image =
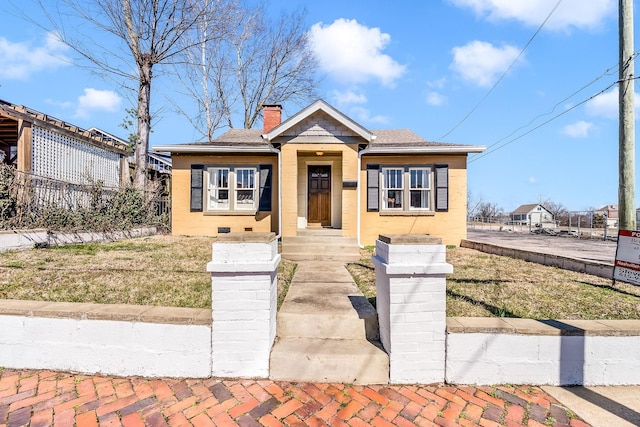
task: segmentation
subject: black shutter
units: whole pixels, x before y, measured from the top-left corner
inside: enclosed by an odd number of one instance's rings
[[[436,202],[436,211],[448,211],[448,165],[435,165],[435,176],[436,192],[435,196]]]
[[[204,166],[197,164],[191,164],[190,207],[191,212],[203,212],[203,172]]]
[[[379,211],[380,204],[379,200],[380,196],[379,191],[379,180],[380,182],[379,173],[380,165],[369,164],[367,167],[367,212],[375,212]]]
[[[272,209],[272,165],[267,164],[265,165],[260,165],[259,168],[260,179],[259,196],[259,206],[258,210],[262,212],[271,211]]]

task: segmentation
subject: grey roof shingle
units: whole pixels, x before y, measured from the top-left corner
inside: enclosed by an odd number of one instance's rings
[[[396,130],[374,130],[370,131],[377,137],[371,144],[371,146],[381,146],[392,147],[396,146],[401,147],[406,147],[410,146],[419,147],[432,147],[445,146],[449,147],[454,146],[465,146],[460,144],[454,144],[428,141],[418,135],[409,129],[400,129]]]
[[[521,214],[528,213],[538,206],[540,204],[527,204],[519,206],[516,210],[515,210],[511,213],[514,214]]]
[[[377,147],[437,147],[442,146],[446,147],[457,146],[463,147],[464,145],[428,141],[418,135],[409,129],[401,129],[397,130],[375,130],[371,131],[377,138],[369,145]],[[228,147],[257,147],[262,148],[270,146],[262,137],[263,131],[258,129],[232,129],[215,138],[212,142],[198,142],[185,145],[219,146]]]

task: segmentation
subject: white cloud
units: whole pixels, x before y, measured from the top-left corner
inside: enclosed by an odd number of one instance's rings
[[[100,90],[92,88],[84,88],[84,94],[78,97],[78,107],[75,116],[81,118],[88,118],[92,112],[97,111],[115,112],[119,109],[122,101],[121,97],[115,92],[107,90]]]
[[[55,107],[61,108],[64,109],[71,108],[73,105],[73,103],[69,101],[57,101],[50,98],[46,98],[44,102]]]
[[[427,85],[432,88],[437,89],[443,89],[447,81],[447,77],[446,76],[439,79],[430,81],[427,82]]]
[[[563,129],[563,133],[568,136],[574,138],[585,138],[589,136],[589,132],[593,126],[593,123],[584,121],[579,121],[572,124],[566,125]]]
[[[427,94],[427,102],[429,105],[438,106],[445,104],[447,100],[447,98],[443,95],[437,92],[433,91]]]
[[[386,124],[390,121],[386,116],[380,115],[371,115],[371,113],[368,109],[361,107],[352,107],[349,111],[349,115],[353,118],[358,122],[362,123],[379,124]]]
[[[457,72],[464,79],[480,86],[490,86],[511,64],[519,54],[519,49],[509,45],[505,45],[501,47],[495,47],[490,43],[476,40],[470,42],[463,46],[455,47],[452,50],[454,58],[450,68]]]
[[[318,59],[321,68],[335,79],[347,83],[363,83],[373,79],[377,79],[386,85],[391,85],[405,72],[406,67],[382,52],[390,42],[391,36],[377,28],[369,28],[360,24],[355,20],[341,18],[326,26],[321,22],[313,25],[309,31],[311,45]]]
[[[456,6],[473,10],[475,14],[490,21],[511,20],[516,20],[528,26],[536,27],[540,25],[556,5],[557,0],[449,0]],[[616,0],[564,0],[555,11],[545,26],[545,28],[553,30],[567,30],[571,27],[582,29],[591,29],[599,27],[605,19],[613,15],[617,10]]]
[[[365,95],[356,89],[350,89],[352,90],[340,91],[336,90],[332,91],[332,99],[334,100],[335,104],[342,107],[353,104],[363,104],[367,103],[367,99]]]
[[[587,102],[585,106],[586,111],[590,116],[601,117],[612,119],[617,119],[619,112],[618,88],[614,88],[608,92],[602,94]],[[634,95],[634,109],[636,113],[636,117],[639,118],[640,108],[640,97],[637,92]]]
[[[13,42],[1,36],[0,39],[0,78],[20,80],[26,80],[33,74],[46,69],[54,69],[71,63],[71,60],[65,55],[69,51],[69,47],[63,44],[54,32],[49,32],[40,46],[36,46],[29,42]]]
[[[532,176],[530,178],[529,176],[528,182],[531,184],[535,184],[539,181],[538,180],[536,177]]]

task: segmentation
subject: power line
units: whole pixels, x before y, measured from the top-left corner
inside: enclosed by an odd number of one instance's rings
[[[524,133],[496,147],[470,159],[468,163],[478,160],[520,139],[538,129],[553,121],[580,106],[602,94],[609,90],[611,88],[618,84],[618,81],[615,81],[601,91],[578,103],[545,121]]]
[[[532,125],[534,122],[543,117],[553,114],[557,107],[566,102],[573,97],[598,81],[606,76],[615,74],[617,71],[617,65],[604,71],[601,75],[584,85],[580,88],[556,103],[549,112],[541,114],[531,119],[528,123],[517,128],[507,135],[500,139],[489,145],[488,148],[492,147],[507,139],[519,131]]]
[[[576,104],[559,114],[544,122],[521,135],[492,150],[491,148],[523,129],[530,125],[540,118],[552,114],[558,106],[564,103],[585,89],[606,76],[615,74],[618,66],[616,65],[609,68],[597,77],[580,88],[556,103],[548,113],[538,115],[532,119],[525,125],[521,126],[513,131],[509,134],[493,143],[488,146],[489,150],[470,158],[469,163],[470,163],[496,151],[501,148],[523,137],[556,119],[579,106],[584,104],[607,91],[612,87],[619,83],[619,81],[614,82],[607,87],[591,97]],[[634,60],[640,54],[640,50],[636,50],[633,54],[630,60]],[[639,77],[634,77],[631,79],[638,81]]]
[[[542,29],[563,0],[559,0],[532,36],[506,70],[479,102],[450,130],[438,139],[443,140],[460,126],[472,115],[497,87],[515,65],[516,63],[524,53],[534,39]]]

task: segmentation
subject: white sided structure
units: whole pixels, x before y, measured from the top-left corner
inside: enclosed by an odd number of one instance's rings
[[[15,105],[0,99],[0,149],[4,163],[16,165],[17,170],[39,177],[71,184],[83,185],[101,181],[105,187],[117,187],[122,183],[123,174],[127,172],[126,161],[126,145],[119,140],[90,130],[85,130],[27,107]]]

